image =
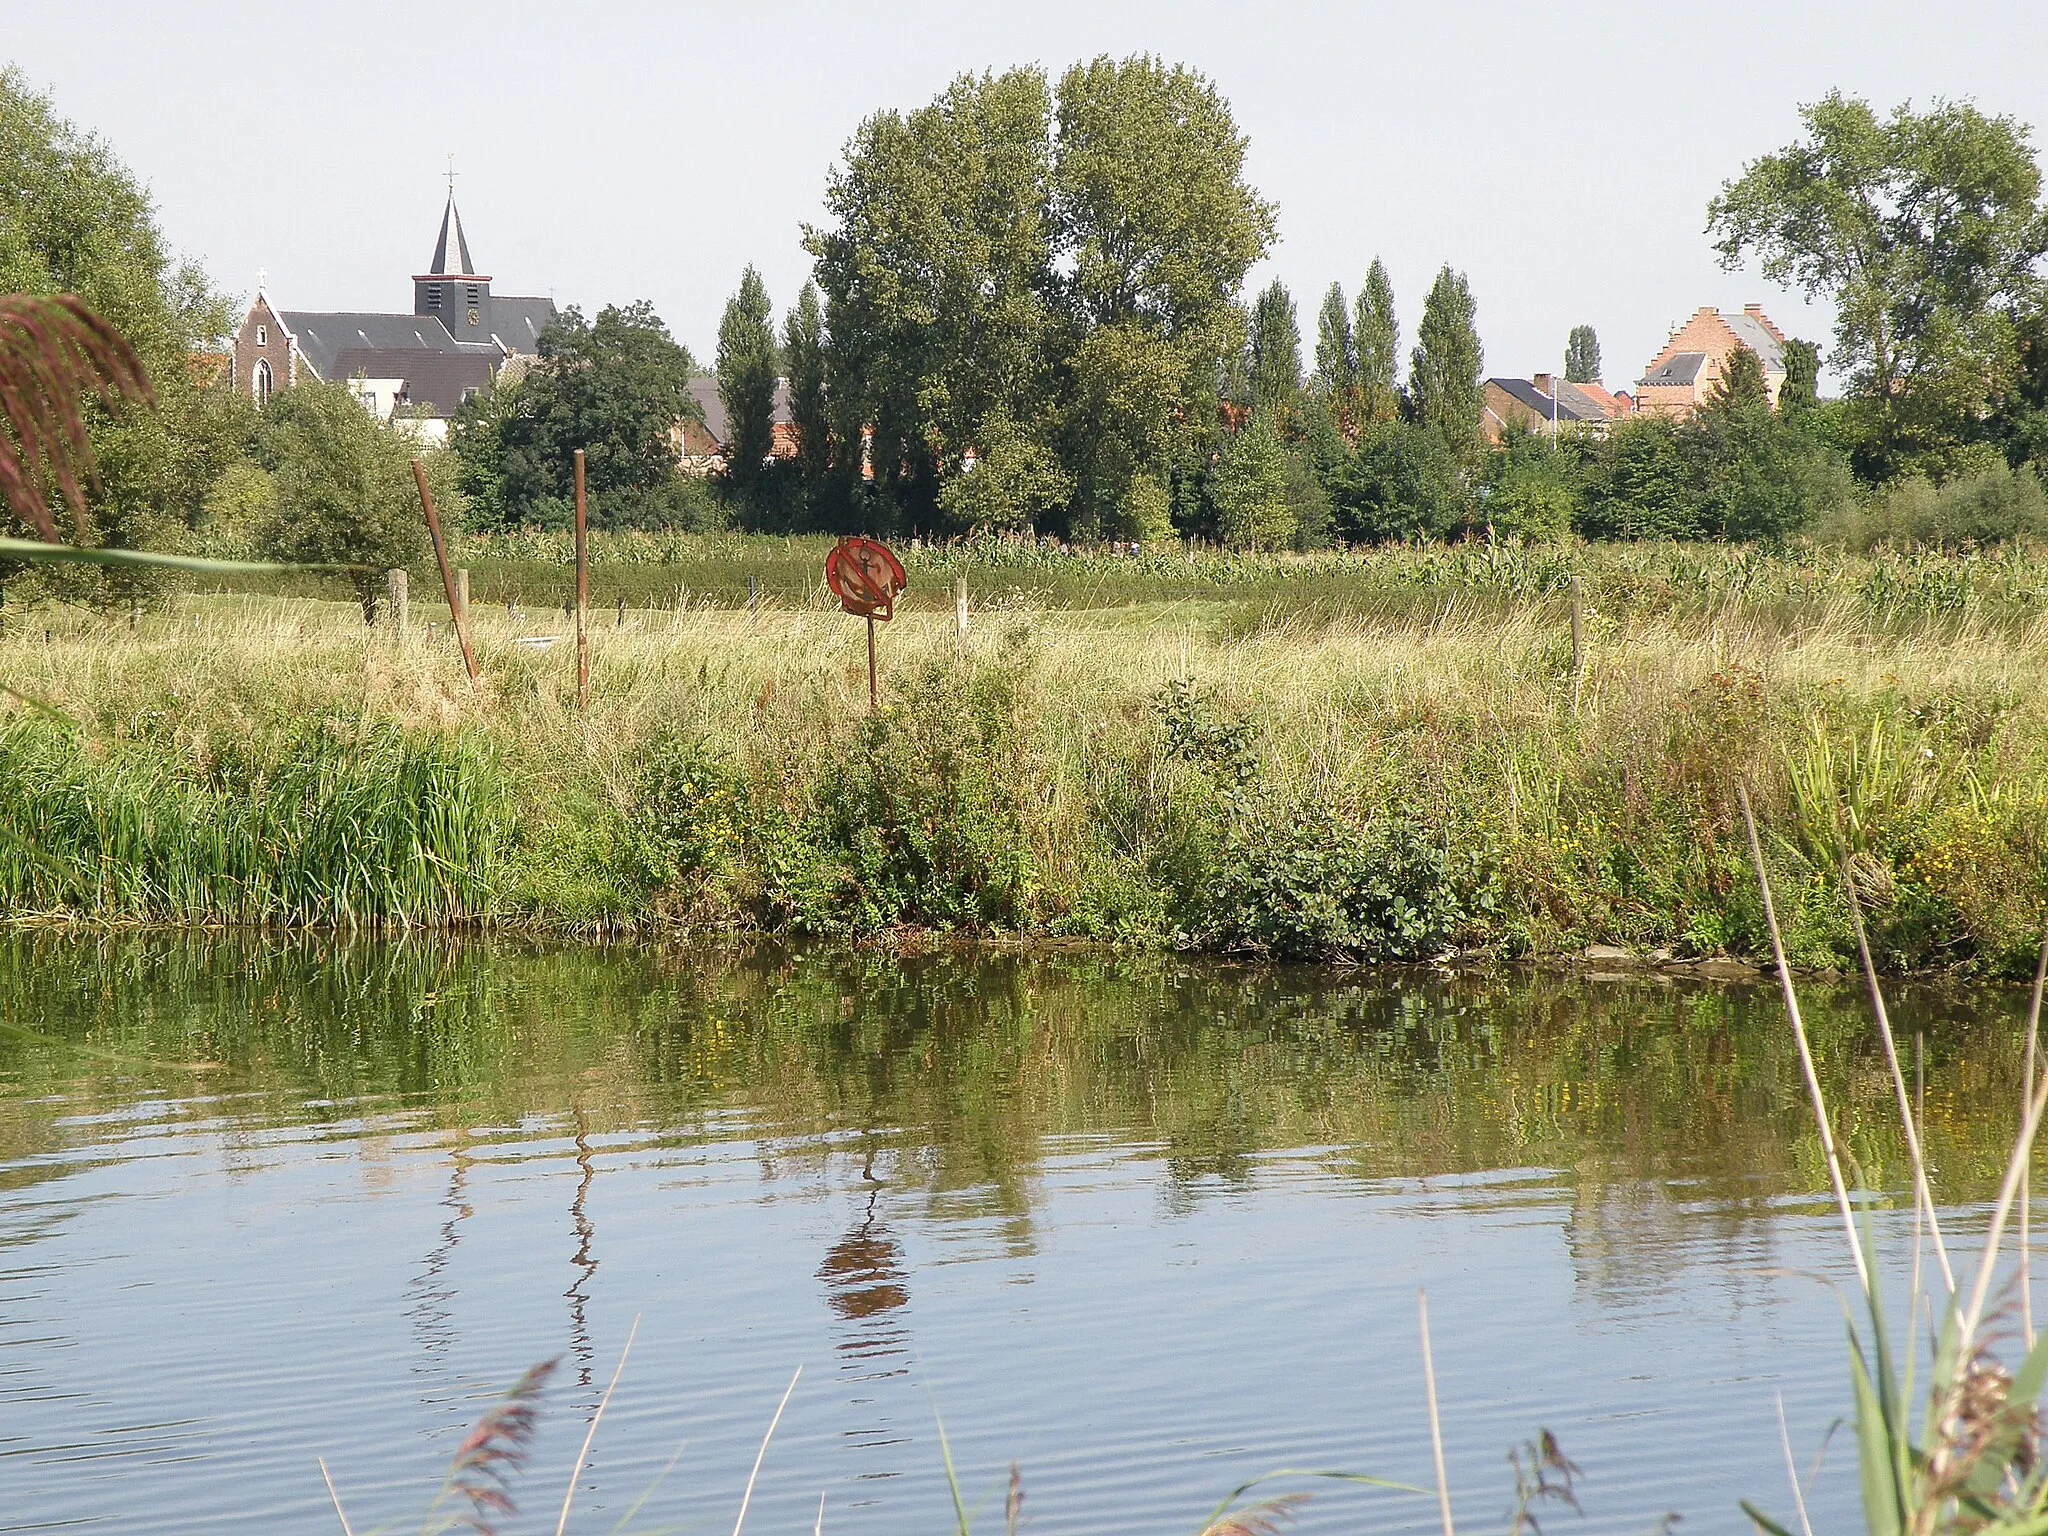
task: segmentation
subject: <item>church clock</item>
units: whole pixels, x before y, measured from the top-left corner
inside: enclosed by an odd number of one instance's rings
[[[478,308],[473,307],[468,310],[468,323],[472,326],[480,324],[480,312]]]

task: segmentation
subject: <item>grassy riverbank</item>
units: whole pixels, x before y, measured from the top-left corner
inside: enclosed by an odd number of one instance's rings
[[[574,665],[559,608],[476,606],[484,688],[467,687],[440,610],[416,602],[411,643],[363,626],[350,604],[311,597],[191,594],[130,626],[67,609],[10,610],[0,678],[46,708],[9,699],[0,755],[0,895],[11,915],[189,922],[493,921],[571,930],[711,928],[862,938],[933,930],[1368,960],[1430,957],[1464,947],[1517,956],[1609,943],[1685,956],[1761,951],[1760,914],[1731,816],[1735,778],[1754,784],[1798,961],[1825,966],[1850,954],[1833,827],[1846,831],[1885,965],[2018,972],[2029,966],[2047,874],[2048,686],[2041,668],[2047,564],[2028,557],[1770,558],[1752,552],[1655,547],[1530,553],[1469,548],[1288,561],[1198,560],[1179,600],[1158,563],[998,553],[970,573],[980,611],[964,644],[955,638],[941,550],[913,570],[918,598],[883,638],[884,712],[867,717],[862,626],[770,587],[758,612],[732,606],[733,583],[681,606],[598,615],[589,719],[573,711]],[[1574,682],[1567,589],[1576,572],[1586,591],[1587,669]],[[697,557],[765,566],[780,541],[708,541]],[[701,594],[684,548],[644,565]]]

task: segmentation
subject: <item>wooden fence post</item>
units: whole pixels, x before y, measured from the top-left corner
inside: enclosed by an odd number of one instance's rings
[[[470,572],[468,568],[461,568],[456,571],[456,604],[461,618],[466,620],[469,614],[470,600]]]
[[[474,687],[478,684],[479,674],[468,632],[467,615],[467,571],[459,588],[449,565],[446,545],[435,509],[424,466],[419,460],[414,460],[411,467],[451,614],[451,618],[470,683]]]
[[[575,632],[577,655],[577,706],[580,711],[587,711],[589,699],[589,661],[587,627],[588,592],[586,491],[585,486],[585,450],[578,448],[574,454],[575,560]]]
[[[407,572],[400,567],[387,570],[388,607],[393,621],[395,637],[398,643],[402,644],[407,640],[409,631],[409,597]]]

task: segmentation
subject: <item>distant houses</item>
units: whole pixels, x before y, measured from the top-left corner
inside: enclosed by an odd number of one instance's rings
[[[537,357],[539,336],[558,313],[552,298],[494,294],[492,276],[476,271],[451,191],[427,273],[413,276],[414,306],[412,313],[284,310],[276,307],[262,285],[235,336],[230,367],[232,385],[263,404],[277,390],[308,379],[346,382],[369,411],[382,420],[408,420],[423,439],[441,441],[461,403],[488,387],[509,362]]]
[[[706,476],[722,473],[726,469],[730,430],[729,420],[715,375],[701,374],[691,378],[687,389],[701,412],[702,422],[686,421],[678,424],[677,435],[680,468],[687,474]],[[778,378],[773,398],[770,460],[796,459],[799,449],[799,433],[793,419],[790,388],[787,379]]]
[[[1636,408],[1647,413],[1682,418],[1706,403],[1725,374],[1729,359],[1742,347],[1754,353],[1762,366],[1769,399],[1775,407],[1786,375],[1784,356],[1785,337],[1756,304],[1748,304],[1740,314],[1703,307],[1672,333],[1664,348],[1654,357],[1636,387]]]
[[[1492,377],[1484,381],[1482,391],[1482,432],[1489,442],[1498,444],[1504,434],[1515,429],[1537,432],[1570,429],[1603,432],[1611,421],[1630,413],[1633,407],[1628,395],[1610,393],[1597,383],[1575,384],[1541,372],[1529,378]]]

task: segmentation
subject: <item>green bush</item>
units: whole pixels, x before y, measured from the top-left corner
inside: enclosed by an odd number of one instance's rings
[[[2014,470],[2001,465],[1936,486],[1921,477],[1901,481],[1875,499],[1864,513],[1837,518],[1828,526],[1831,535],[1854,548],[1868,550],[1881,544],[1954,548],[1967,544],[1987,545],[2048,536],[2048,498],[2030,465]]]

